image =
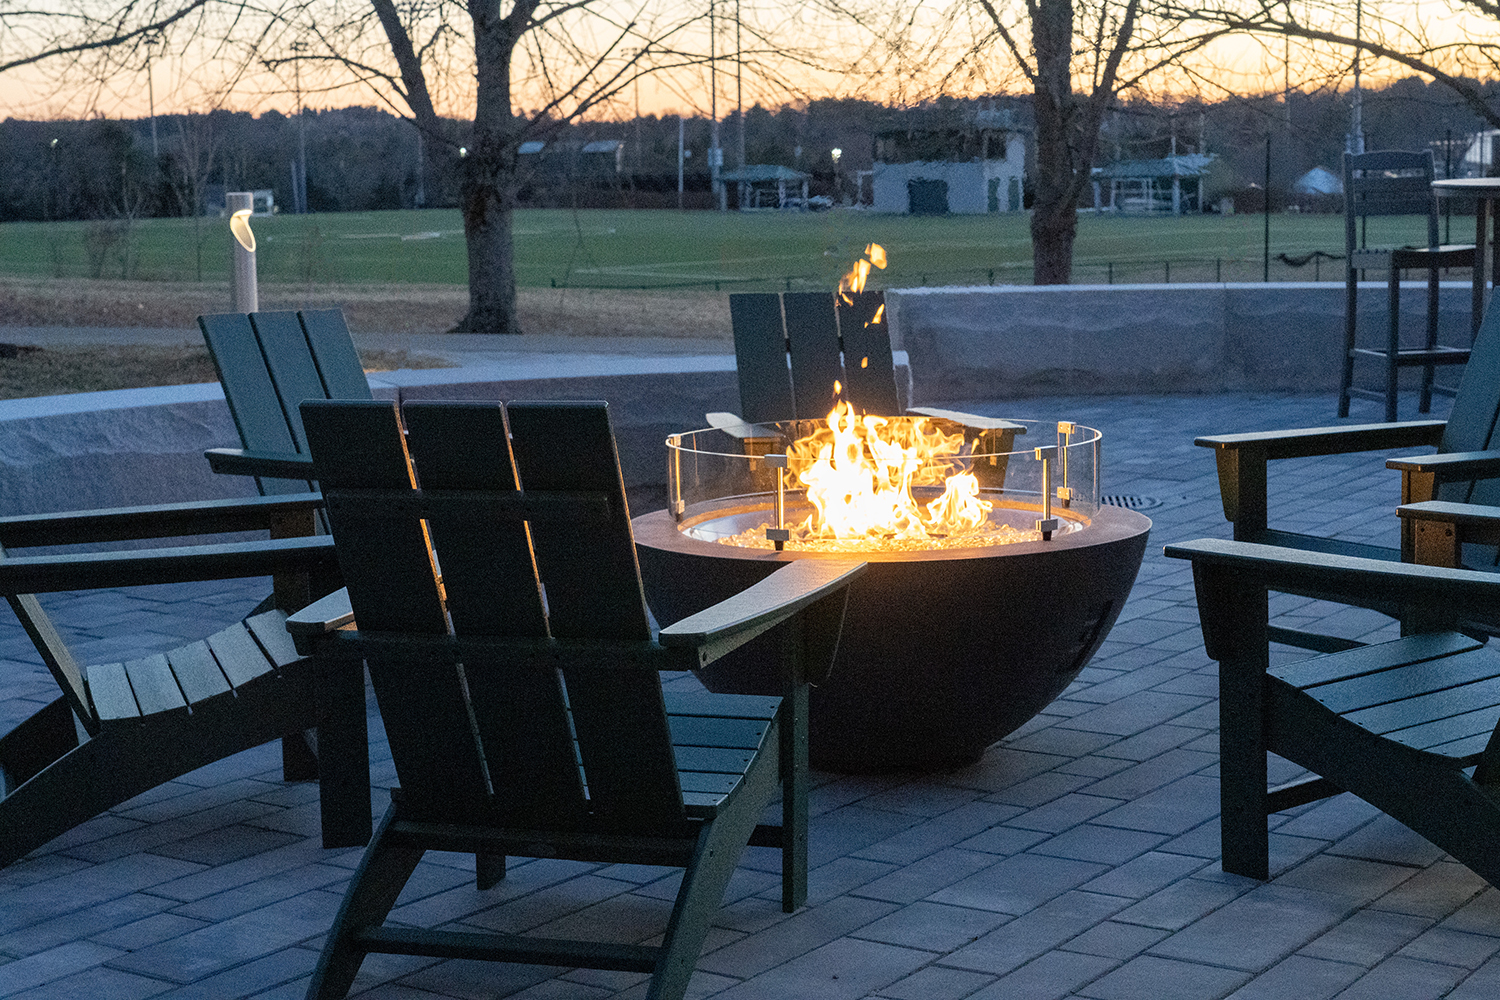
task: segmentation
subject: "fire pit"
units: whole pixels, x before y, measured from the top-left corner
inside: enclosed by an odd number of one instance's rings
[[[1065,690],[1092,656],[1118,617],[1140,565],[1151,521],[1138,513],[1098,504],[1100,433],[1078,425],[995,421],[983,428],[923,417],[867,418],[836,410],[827,422],[793,421],[682,433],[668,440],[670,509],[643,515],[633,522],[648,599],[661,620],[680,620],[760,580],[789,559],[859,556],[871,568],[853,587],[833,671],[810,695],[810,756],[815,768],[845,772],[946,768],[972,762],[992,743],[1019,727]],[[703,683],[715,692],[779,693],[764,636],[698,673]],[[831,497],[891,508],[895,524],[848,527],[821,507]],[[873,467],[864,479],[839,479],[858,459]],[[871,434],[897,438],[908,451],[892,455]]]

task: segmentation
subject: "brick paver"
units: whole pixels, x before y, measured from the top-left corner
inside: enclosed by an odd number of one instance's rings
[[[1058,398],[961,405],[978,413],[1075,420],[1105,430],[1103,493],[1148,498],[1154,526],[1146,560],[1118,627],[1065,695],[972,766],[945,773],[815,777],[810,907],[791,916],[780,913],[776,853],[747,851],[689,990],[694,997],[923,1000],[1078,997],[1106,1000],[1482,997],[1500,995],[1500,893],[1426,842],[1348,795],[1273,818],[1271,883],[1224,875],[1218,866],[1216,665],[1202,653],[1189,568],[1160,556],[1162,543],[1205,535],[1226,537],[1212,455],[1190,443],[1197,434],[1334,423],[1331,398],[1233,395],[1208,397]],[[0,997],[287,998],[301,996],[321,939],[359,852],[320,849],[315,786],[282,784],[274,745],[201,769],[89,822],[0,873]],[[395,917],[416,924],[593,934],[643,942],[658,934],[677,881],[671,870],[517,858],[496,890],[477,892],[465,858],[431,854],[401,898]],[[264,580],[49,597],[48,605],[88,657],[171,647],[240,617],[268,591]],[[1272,473],[1273,508],[1283,525],[1395,545],[1397,485],[1378,455],[1286,462]],[[643,996],[640,975],[371,957],[355,988],[373,998],[599,998]],[[10,726],[55,694],[51,681],[13,621],[0,622],[0,727]],[[1360,637],[1394,634],[1387,620],[1320,602],[1277,597],[1277,613]],[[379,725],[371,730],[377,782],[394,781]],[[667,680],[677,688],[697,684],[685,674]]]

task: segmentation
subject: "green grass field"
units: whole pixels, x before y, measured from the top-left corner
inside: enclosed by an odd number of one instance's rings
[[[526,287],[826,288],[848,269],[868,241],[886,246],[891,267],[871,281],[873,287],[1030,282],[1031,254],[1026,215],[914,217],[847,211],[801,214],[586,210],[525,210],[517,213],[516,232],[519,283]],[[401,282],[463,284],[467,274],[461,221],[456,209],[272,217],[252,220],[258,243],[258,273],[263,282]],[[110,244],[108,227],[99,223],[0,223],[0,277],[59,278],[93,277],[193,281],[198,277],[197,248],[201,246],[203,279],[226,281],[229,262],[227,225],[220,219],[152,219],[136,223],[129,235]],[[1075,256],[1074,282],[1259,281],[1262,275],[1262,216],[1111,217],[1081,214]],[[1343,252],[1342,216],[1286,214],[1271,217],[1271,253]],[[1342,280],[1338,262],[1292,268],[1273,260],[1271,280]],[[1469,220],[1453,221],[1455,235],[1469,233]]]

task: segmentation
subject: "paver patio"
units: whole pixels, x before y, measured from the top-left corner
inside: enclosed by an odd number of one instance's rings
[[[1500,894],[1417,836],[1347,794],[1275,817],[1271,883],[1225,875],[1218,866],[1216,669],[1201,648],[1189,566],[1159,555],[1166,541],[1226,534],[1211,454],[1191,444],[1196,434],[1332,423],[1333,397],[1244,396],[1053,399],[962,404],[980,414],[1074,420],[1104,429],[1104,493],[1148,499],[1155,528],[1132,598],[1100,653],[1063,697],[969,768],[935,775],[815,776],[810,906],[790,916],[779,911],[778,854],[765,848],[747,851],[700,962],[690,995],[753,1000],[987,1000],[1076,996],[1106,1000],[1492,997],[1500,994]],[[299,998],[358,852],[320,848],[315,785],[281,783],[279,751],[272,745],[225,760],[131,801],[0,872],[0,998]],[[538,860],[515,863],[499,888],[476,892],[469,858],[430,854],[394,914],[400,919],[521,931],[590,933],[640,942],[660,932],[674,889],[670,870]],[[267,591],[263,581],[64,597],[48,602],[91,660],[200,637],[239,617]],[[560,1000],[642,996],[645,976],[372,956],[355,989],[384,1000],[496,997]],[[1371,455],[1281,463],[1271,479],[1282,524],[1395,544],[1397,477]],[[17,625],[0,625],[0,727],[15,724],[55,690]],[[1277,598],[1281,614],[1358,637],[1395,633],[1387,619],[1314,601]],[[372,731],[376,782],[394,783],[378,725]],[[666,683],[689,688],[697,681],[683,674]],[[1355,418],[1378,419],[1372,404]]]

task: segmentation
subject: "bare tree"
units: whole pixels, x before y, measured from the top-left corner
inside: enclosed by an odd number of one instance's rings
[[[1178,7],[1171,15],[1181,21],[1254,36],[1298,39],[1313,44],[1299,53],[1295,73],[1303,81],[1311,74],[1327,77],[1346,72],[1352,58],[1366,56],[1408,69],[1451,88],[1483,120],[1500,129],[1500,110],[1492,101],[1493,89],[1479,82],[1494,79],[1500,68],[1500,2],[1496,0],[1445,0],[1447,17],[1413,17],[1409,4],[1389,10],[1375,0],[1364,0],[1357,29],[1355,5],[1343,0],[1212,0]],[[1471,24],[1455,26],[1453,20],[1466,14]]]
[[[1207,45],[1228,30],[1213,24],[1188,33],[1158,0],[915,0],[910,5],[873,11],[855,6],[856,0],[835,0],[835,9],[869,27],[879,42],[866,57],[868,63],[916,84],[910,97],[960,90],[985,92],[1024,86],[1032,91],[1035,126],[1032,217],[1033,279],[1038,285],[1069,282],[1077,228],[1076,209],[1098,155],[1101,124],[1122,96],[1142,89],[1149,78]],[[946,71],[934,77],[934,68],[947,66]]]
[[[314,39],[319,49],[306,55],[355,73],[420,128],[429,149],[447,147],[460,157],[460,198],[469,264],[469,309],[456,331],[517,334],[513,219],[524,170],[519,150],[524,141],[549,139],[561,125],[604,110],[643,73],[699,60],[679,41],[704,12],[654,0],[514,0],[507,6],[498,0],[420,0],[400,5],[393,0],[371,0],[367,14],[335,24],[309,16],[299,22],[303,37]],[[439,102],[452,103],[456,96],[472,101],[473,117],[466,137],[455,137],[438,114]],[[308,4],[309,15],[326,10],[327,4]]]
[[[207,234],[203,225],[204,202],[209,178],[221,144],[221,138],[214,127],[213,117],[207,114],[187,114],[178,119],[174,147],[169,158],[172,186],[181,213],[192,218],[195,250],[196,280],[203,281],[203,248]]]

